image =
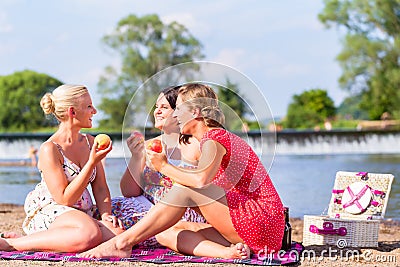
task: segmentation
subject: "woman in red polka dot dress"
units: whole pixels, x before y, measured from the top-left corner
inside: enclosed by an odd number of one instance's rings
[[[251,147],[239,137],[223,128],[224,116],[218,105],[217,95],[209,86],[195,83],[182,86],[179,93],[174,114],[178,121],[182,134],[190,134],[201,142],[201,155],[197,170],[186,170],[168,164],[164,154],[148,151],[147,156],[155,169],[174,180],[175,184],[161,202],[154,206],[146,216],[130,229],[94,249],[80,255],[87,257],[97,257],[112,256],[125,257],[130,255],[131,246],[155,234],[160,243],[180,253],[199,256],[243,259],[250,257],[250,250],[254,253],[272,253],[280,250],[285,225],[283,207],[281,200],[270,179],[268,173]],[[186,222],[178,221],[187,207],[198,208],[208,223]]]
[[[284,224],[283,206],[279,196],[274,187],[265,169],[257,156],[251,148],[239,137],[223,129],[212,129],[204,135],[201,145],[210,140],[218,143],[223,146],[226,152],[222,159],[221,166],[212,183],[220,186],[225,190],[227,202],[232,222],[236,231],[244,241],[253,251],[258,252],[265,249],[269,253],[272,251],[279,251],[283,236]]]

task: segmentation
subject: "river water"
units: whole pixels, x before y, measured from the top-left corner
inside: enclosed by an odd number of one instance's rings
[[[326,213],[330,199],[335,177],[337,171],[352,171],[357,172],[364,171],[372,173],[391,173],[396,177],[392,185],[385,217],[400,220],[400,154],[326,154],[324,155],[276,155],[270,168],[270,175],[285,205],[289,206],[291,217],[301,217],[306,214],[317,215]],[[0,166],[0,203],[8,203],[23,204],[26,195],[40,180],[39,172],[35,167],[25,166]],[[119,180],[126,167],[125,158],[113,157],[106,160],[106,174],[112,197],[120,195]],[[265,164],[270,165],[269,158],[262,158]]]

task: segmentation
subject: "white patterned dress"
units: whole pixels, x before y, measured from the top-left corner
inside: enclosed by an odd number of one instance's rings
[[[80,199],[71,207],[58,204],[51,195],[43,178],[42,172],[40,171],[42,179],[40,183],[36,185],[35,189],[28,194],[25,200],[24,209],[27,215],[23,223],[23,229],[26,234],[31,234],[40,231],[47,230],[57,217],[68,211],[69,211],[78,209],[93,217],[94,209],[93,201],[87,187],[84,191]],[[53,142],[57,147],[62,155],[64,161],[62,166],[68,182],[70,182],[79,174],[80,170],[79,166],[78,166],[67,158],[64,154],[61,146]],[[90,183],[96,178],[96,168],[94,168],[90,178]],[[90,145],[86,136],[87,143],[90,150]]]

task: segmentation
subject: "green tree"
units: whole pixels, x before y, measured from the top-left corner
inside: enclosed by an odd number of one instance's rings
[[[344,99],[337,109],[337,115],[345,119],[349,119],[360,120],[358,119],[364,120],[368,119],[368,115],[366,111],[364,111],[360,108],[361,96],[357,95],[355,96],[351,96]]]
[[[4,76],[0,76],[0,131],[29,131],[44,127],[51,125],[51,121],[46,119],[43,111],[40,106],[40,98],[46,93],[61,85],[60,81],[48,75],[28,70],[23,70],[25,71],[16,72],[10,75]]]
[[[139,111],[144,109],[150,111],[155,102],[155,98],[165,84],[153,84],[147,87],[150,90],[142,90],[139,94],[135,95],[139,87],[149,78],[167,67],[182,63],[189,62],[203,58],[201,51],[202,47],[199,41],[182,25],[176,22],[172,22],[168,24],[164,24],[157,15],[147,15],[142,17],[138,17],[134,15],[129,15],[119,21],[116,28],[111,34],[104,36],[102,40],[106,46],[119,55],[121,60],[121,65],[119,69],[109,66],[106,68],[105,73],[100,79],[99,84],[99,92],[103,95],[99,107],[105,114],[105,118],[100,121],[100,127],[106,127],[119,128],[122,124],[128,104],[133,107],[133,111]],[[174,84],[171,80],[169,85]],[[133,102],[129,103],[132,98]]]
[[[384,112],[389,112],[394,118],[400,118],[400,112],[398,108],[400,104],[400,65],[400,1],[396,0],[324,0],[325,6],[319,17],[320,21],[328,27],[335,25],[346,30],[346,35],[343,41],[343,48],[337,59],[343,70],[339,82],[342,88],[349,90],[352,94],[361,96],[360,108],[368,112],[370,119],[379,119]]]
[[[317,125],[334,116],[336,111],[333,100],[329,97],[326,90],[318,89],[313,89],[304,92],[299,95],[294,95],[292,103],[288,106],[287,115],[283,122],[284,127],[289,128],[313,128]]]
[[[248,112],[248,108],[244,96],[241,96],[239,90],[238,85],[233,83],[228,79],[225,85],[223,86],[218,87],[218,100],[228,106],[241,118]]]
[[[255,130],[259,130],[260,126],[256,120],[253,116],[246,116],[254,114],[250,114],[251,108],[250,108],[246,99],[243,94],[241,94],[240,90],[237,84],[234,83],[227,79],[225,85],[217,88],[218,99],[222,104],[220,105],[224,113],[226,122],[226,126],[229,130],[238,131],[242,130],[243,124],[246,124]]]

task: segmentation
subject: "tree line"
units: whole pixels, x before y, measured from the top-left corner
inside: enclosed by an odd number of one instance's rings
[[[398,89],[400,84],[400,3],[396,0],[324,0],[324,8],[318,15],[319,20],[329,29],[334,26],[345,33],[342,41],[343,47],[336,59],[341,67],[342,73],[338,81],[339,86],[350,94],[337,108],[325,88],[311,88],[298,95],[294,95],[288,107],[286,117],[279,123],[287,128],[310,128],[322,122],[340,117],[344,118],[377,120],[384,114],[394,119],[400,119],[400,93]],[[99,121],[99,128],[120,129],[129,104],[136,111],[151,110],[154,103],[154,97],[161,89],[160,84],[155,84],[133,98],[139,87],[150,77],[170,66],[203,59],[202,44],[185,26],[176,22],[163,23],[156,14],[141,16],[129,15],[119,21],[113,31],[102,38],[102,44],[121,59],[118,67],[106,66],[98,82],[98,93],[102,96],[98,107],[105,116]],[[24,70],[0,78],[0,131],[33,131],[55,125],[55,121],[45,117],[39,106],[40,97],[64,82],[48,75],[30,70]],[[245,96],[237,85],[227,80],[226,84],[218,87],[219,99],[232,108],[245,123],[252,129],[263,126],[257,122],[246,120],[246,115],[251,110]],[[180,74],[190,79],[190,71]],[[234,128],[240,125],[230,125]]]

